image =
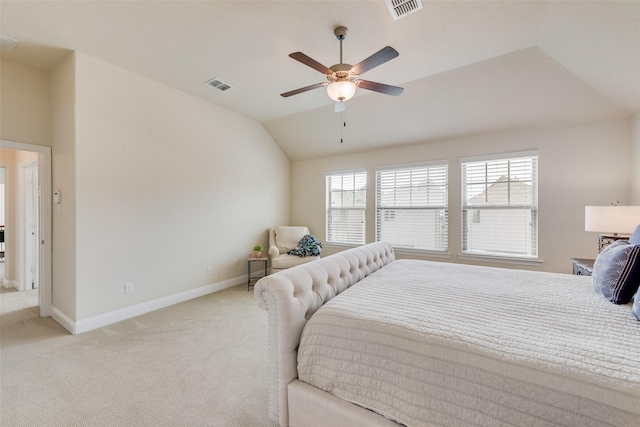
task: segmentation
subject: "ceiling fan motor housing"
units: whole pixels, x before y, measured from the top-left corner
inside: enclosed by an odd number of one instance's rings
[[[358,76],[350,70],[354,67],[350,64],[346,64],[340,63],[342,64],[336,64],[330,67],[329,68],[334,72],[330,75],[327,75],[327,79],[329,82],[344,81],[351,81]]]

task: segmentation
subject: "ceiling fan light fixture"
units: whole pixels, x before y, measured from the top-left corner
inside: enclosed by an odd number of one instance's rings
[[[348,100],[352,98],[355,94],[357,86],[353,82],[347,81],[337,81],[330,83],[327,87],[327,93],[330,98],[335,101],[339,102],[343,102]]]

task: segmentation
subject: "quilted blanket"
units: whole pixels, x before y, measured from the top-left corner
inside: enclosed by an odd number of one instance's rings
[[[287,254],[291,255],[295,255],[300,257],[313,256],[319,256],[321,252],[322,244],[314,235],[307,234],[300,240],[296,247],[289,250]]]
[[[640,426],[640,323],[630,313],[631,305],[614,305],[592,290],[589,277],[409,260],[397,260],[367,277],[328,302],[313,315],[304,328],[298,354],[298,375],[300,380],[409,426],[575,426]]]

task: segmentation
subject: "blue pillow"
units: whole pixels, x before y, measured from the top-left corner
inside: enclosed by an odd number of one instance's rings
[[[616,304],[625,304],[629,302],[640,286],[640,246],[630,244],[624,240],[617,240],[605,248],[598,256],[595,261],[593,269],[593,283],[595,290],[599,292],[610,301]]]
[[[632,313],[640,322],[640,292],[637,292],[634,298],[634,303],[632,307]]]
[[[633,245],[640,245],[640,226],[639,224],[629,239],[629,243]]]

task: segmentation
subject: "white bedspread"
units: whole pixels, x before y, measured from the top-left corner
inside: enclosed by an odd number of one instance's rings
[[[361,281],[327,303],[314,314],[304,328],[298,354],[298,375],[300,380],[410,426],[577,426],[640,426],[640,324],[630,313],[630,305],[615,306],[593,291],[588,277],[398,259]]]

